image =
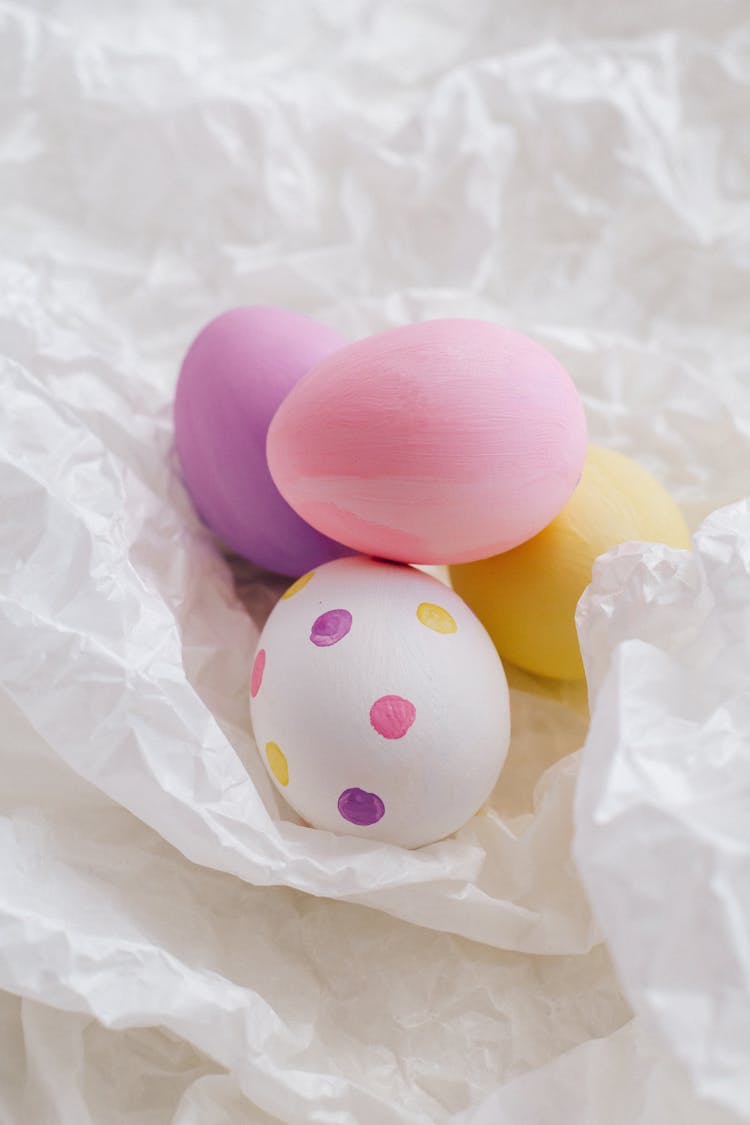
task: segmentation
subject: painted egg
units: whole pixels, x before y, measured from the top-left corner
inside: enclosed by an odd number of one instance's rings
[[[268,426],[281,401],[303,375],[320,360],[347,342],[336,332],[305,317],[280,308],[243,307],[226,312],[210,322],[191,344],[179,374],[174,409],[175,443],[184,482],[202,519],[229,548],[266,569],[294,576],[349,551],[306,524],[281,497],[269,473],[265,451]]]
[[[490,638],[472,612],[448,586],[412,567],[361,557],[334,561],[303,576],[285,593],[274,608],[261,635],[252,670],[250,690],[253,730],[264,763],[286,801],[314,827],[415,847],[440,839],[461,827],[489,797],[507,754],[510,729],[508,690],[503,668]]]
[[[582,404],[570,377],[553,356],[532,339],[494,324],[470,320],[436,320],[398,328],[349,345],[321,361],[293,390],[277,412],[269,430],[268,463],[280,491],[301,516],[324,533],[365,553],[408,562],[437,563],[469,561],[507,550],[537,533],[561,510],[579,479],[586,448],[586,424]]]
[[[504,555],[449,568],[453,587],[475,611],[491,635],[502,658],[537,674],[562,679],[580,679],[584,675],[575,622],[576,605],[589,582],[596,557],[625,541],[654,541],[680,548],[690,547],[690,534],[680,510],[665,489],[648,471],[621,453],[592,445],[588,452],[581,481],[561,513],[539,535]]]

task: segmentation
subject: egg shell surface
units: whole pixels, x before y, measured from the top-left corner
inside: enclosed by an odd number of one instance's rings
[[[229,548],[266,569],[293,576],[349,551],[306,524],[281,496],[271,477],[265,454],[268,426],[280,403],[301,377],[321,359],[348,342],[336,332],[308,318],[283,309],[257,306],[232,309],[214,319],[200,332],[188,350],[179,374],[174,407],[175,445],[185,485],[202,519]]]
[[[502,658],[536,674],[561,679],[583,679],[584,673],[575,622],[576,605],[591,579],[595,559],[613,547],[625,541],[654,541],[680,548],[690,547],[690,532],[676,503],[652,474],[624,454],[592,445],[588,452],[581,481],[561,513],[539,535],[503,555],[450,568],[450,577],[454,588],[475,611],[491,635]]]
[[[510,733],[509,695],[504,670],[490,638],[472,612],[450,588],[412,567],[360,557],[329,562],[295,583],[274,608],[261,635],[253,667],[250,692],[253,729],[260,754],[278,790],[303,819],[315,827],[414,848],[441,838],[460,828],[489,797],[507,755]]]
[[[454,319],[430,321],[391,330],[352,344],[321,361],[286,398],[269,428],[268,456],[271,472],[284,497],[312,526],[362,552],[407,562],[428,563],[460,562],[485,557],[510,548],[536,534],[562,509],[579,478],[588,441],[583,407],[573,382],[558,361],[537,342],[499,325],[476,320]]]

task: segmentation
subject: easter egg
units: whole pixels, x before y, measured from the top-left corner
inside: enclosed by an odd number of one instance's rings
[[[491,635],[502,658],[536,674],[562,679],[581,679],[584,674],[575,623],[576,605],[591,579],[594,560],[613,547],[625,541],[654,541],[680,548],[690,547],[690,534],[680,510],[663,486],[645,469],[621,453],[592,445],[588,452],[581,480],[563,511],[537,536],[503,555],[449,568],[454,588],[475,611]]]
[[[315,569],[292,585],[275,606],[260,637],[252,671],[250,688],[252,724],[259,752],[280,793],[305,821],[316,827],[414,848],[441,838],[461,827],[489,797],[507,754],[510,728],[508,689],[502,665],[490,638],[475,616],[448,586],[412,567],[357,556],[335,561]]]
[[[269,427],[268,464],[282,494],[303,518],[326,534],[362,552],[407,562],[428,563],[462,562],[504,551],[533,536],[561,510],[580,476],[587,441],[584,409],[571,379],[555,358],[535,341],[493,323],[460,319],[430,321],[390,330],[345,347],[320,362],[288,395]]]
[[[281,309],[256,306],[232,309],[211,321],[191,344],[180,370],[174,406],[175,446],[185,484],[202,519],[226,545],[240,555],[272,571],[295,576],[316,565],[350,552],[306,524],[279,494],[267,467],[265,448],[269,423],[286,394],[311,367],[347,342],[338,333],[303,316]]]

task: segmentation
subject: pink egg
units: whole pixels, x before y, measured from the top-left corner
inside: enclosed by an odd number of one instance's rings
[[[488,322],[456,319],[431,321],[391,330],[342,348],[321,361],[295,387],[278,410],[269,429],[267,452],[272,476],[285,499],[311,526],[361,552],[407,562],[434,563],[466,562],[500,553],[534,536],[558,514],[571,495],[581,473],[587,442],[585,414],[575,386],[563,367],[546,349],[526,336]]]

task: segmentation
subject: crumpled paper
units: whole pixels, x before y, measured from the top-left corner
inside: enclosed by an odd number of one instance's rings
[[[715,512],[699,529],[693,555],[661,547],[623,546],[598,562],[592,582],[578,610],[592,701],[591,727],[583,753],[577,797],[576,859],[631,1003],[660,1030],[675,1057],[689,1069],[696,1091],[746,1117],[750,1116],[750,835],[747,828],[750,791],[750,500]]]
[[[10,1122],[289,1122],[596,1121],[616,1104],[624,1125],[720,1125],[750,1117],[739,1057],[746,1044],[742,962],[741,744],[750,726],[742,698],[748,615],[746,509],[750,460],[747,289],[747,36],[743,5],[526,6],[514,15],[497,5],[313,3],[91,6],[64,0],[52,10],[4,3],[0,50],[9,93],[0,106],[2,185],[0,487],[0,651],[3,784],[0,788],[0,1113]],[[695,557],[631,544],[602,560],[580,612],[593,714],[589,735],[584,693],[510,671],[514,726],[512,754],[489,807],[452,839],[414,853],[302,828],[268,782],[250,735],[246,689],[256,636],[284,583],[223,555],[193,514],[172,458],[171,401],[180,356],[200,325],[224,308],[248,302],[278,303],[324,320],[351,337],[432,316],[486,316],[534,334],[568,365],[585,399],[593,438],[635,455],[673,491],[699,535]],[[663,905],[696,910],[695,942]]]

